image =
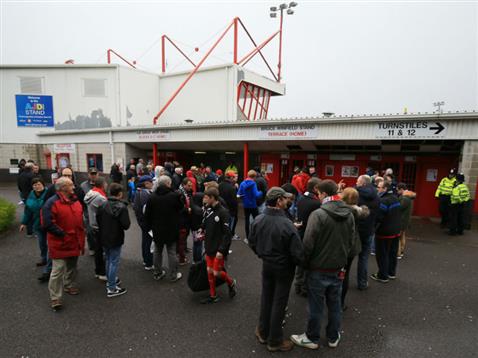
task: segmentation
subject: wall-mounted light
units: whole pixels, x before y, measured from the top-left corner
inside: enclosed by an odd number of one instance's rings
[[[228,155],[234,155],[237,153],[235,152],[227,152],[226,150],[225,154]]]
[[[207,153],[203,151],[196,151],[193,153],[198,154],[200,154],[203,155]]]
[[[189,124],[192,123],[193,123],[194,120],[192,119],[188,119],[190,118],[184,120],[184,121]]]

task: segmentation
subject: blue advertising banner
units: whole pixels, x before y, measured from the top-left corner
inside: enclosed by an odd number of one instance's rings
[[[19,127],[54,127],[53,103],[52,96],[34,95],[15,95],[16,99],[17,125]]]

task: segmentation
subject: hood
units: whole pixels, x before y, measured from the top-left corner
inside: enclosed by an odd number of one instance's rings
[[[156,190],[156,194],[160,195],[164,195],[172,191],[172,189],[164,185],[159,185]]]
[[[186,173],[186,176],[189,178],[194,178],[193,172],[190,170],[189,169]]]
[[[110,205],[112,213],[114,217],[118,217],[120,214],[122,209],[126,206],[127,206],[127,203],[114,197],[108,197],[108,201]]]
[[[99,192],[92,190],[91,190],[85,195],[84,200],[84,201],[87,205],[94,201],[96,198],[101,197],[103,196]]]
[[[351,208],[347,206],[344,202],[340,201],[329,201],[321,206],[322,209],[331,217],[335,220],[338,221],[342,221],[346,220],[351,212]]]
[[[251,188],[252,186],[256,185],[255,181],[251,179],[247,179],[243,181],[241,185],[243,185],[244,189],[246,189],[246,190]]]

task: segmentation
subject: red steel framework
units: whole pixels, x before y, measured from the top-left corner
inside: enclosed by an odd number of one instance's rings
[[[133,63],[132,63],[127,60],[112,49],[108,49],[107,52],[107,63],[110,64],[111,64],[111,54],[113,54],[117,56],[119,58],[124,62],[133,68],[136,68],[135,64],[137,63],[134,60]]]
[[[156,125],[160,117],[166,110],[185,86],[196,73],[210,55],[227,34],[232,27],[234,36],[233,50],[233,60],[235,64],[243,66],[258,54],[262,57],[266,65],[276,81],[280,83],[282,47],[282,33],[283,29],[282,24],[282,15],[281,13],[280,25],[280,29],[275,32],[260,44],[256,43],[240,18],[236,17],[228,25],[216,41],[196,65],[167,35],[162,35],[162,72],[166,73],[166,40],[172,44],[194,67],[185,79],[173,93],[153,119],[153,124]],[[270,42],[279,34],[279,59],[277,76],[274,72],[261,51]],[[240,24],[255,47],[255,48],[242,58],[238,60],[238,30]],[[259,97],[259,89],[257,93],[247,91],[247,86],[245,94],[244,103],[248,93],[257,102],[256,107],[259,105],[261,109],[259,118],[263,118],[262,115],[267,116],[268,100],[265,108],[260,102]],[[264,97],[270,97],[270,91],[262,89]],[[238,102],[241,91],[242,83],[238,85]],[[254,119],[258,118],[255,110],[253,114]],[[250,120],[250,108],[246,117]],[[244,105],[241,109],[245,114]],[[261,101],[264,103],[265,98]]]

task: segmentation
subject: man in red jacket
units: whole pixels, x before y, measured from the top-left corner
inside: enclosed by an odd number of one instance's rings
[[[51,307],[55,310],[62,308],[62,299],[63,291],[72,295],[77,295],[79,291],[75,284],[78,257],[84,253],[85,237],[85,233],[83,225],[83,209],[81,204],[74,193],[74,185],[71,179],[62,176],[56,183],[56,194],[49,199],[42,209],[41,218],[43,227],[47,232],[47,238],[49,251],[49,255],[52,260],[52,270],[49,282],[49,289],[51,301]]]

